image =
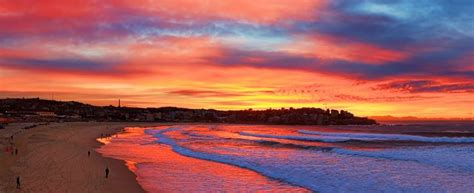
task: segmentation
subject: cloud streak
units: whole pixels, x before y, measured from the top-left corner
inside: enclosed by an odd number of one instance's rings
[[[413,93],[434,92],[436,93],[451,92],[471,93],[474,92],[474,84],[470,83],[459,83],[455,84],[451,83],[442,83],[436,82],[429,80],[413,80],[411,81],[396,81],[384,84],[379,85],[376,89],[388,89],[401,91]]]
[[[46,96],[50,93],[63,93],[63,99],[81,100],[86,92],[88,101],[99,104],[114,103],[118,96],[132,105],[143,106],[173,105],[187,107],[209,107],[225,109],[312,106],[344,107],[362,115],[408,114],[431,116],[438,112],[454,112],[448,116],[464,116],[472,111],[468,104],[472,99],[474,72],[474,8],[468,0],[449,2],[439,0],[349,1],[305,0],[260,0],[220,1],[171,0],[151,1],[147,0],[89,1],[80,2],[72,1],[44,0],[40,2],[0,0],[0,90],[10,96]],[[416,110],[434,103],[438,109]],[[136,96],[122,94],[135,91]]]

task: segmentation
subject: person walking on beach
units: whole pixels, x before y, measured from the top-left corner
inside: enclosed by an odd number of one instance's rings
[[[105,174],[105,178],[108,178],[109,173],[109,169],[110,168],[106,167],[105,172],[106,176]]]
[[[19,189],[21,188],[20,183],[20,177],[17,177],[16,180],[16,184],[17,182],[16,188]]]
[[[91,154],[89,150],[88,152],[88,157],[90,157],[90,153]]]

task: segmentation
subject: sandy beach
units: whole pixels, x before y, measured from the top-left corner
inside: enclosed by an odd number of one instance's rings
[[[110,123],[88,122],[86,123],[52,123],[25,130],[24,127],[34,125],[34,123],[12,124],[0,131],[1,146],[0,163],[0,192],[4,193],[17,192],[43,192],[47,193],[58,192],[99,192],[103,193],[110,192],[144,192],[135,179],[136,177],[125,165],[123,161],[102,157],[95,151],[101,144],[95,140],[102,134],[112,134],[127,126],[143,126],[147,124],[133,123]],[[4,150],[9,145],[10,135],[14,135],[13,142],[18,151],[18,155],[12,155]],[[16,176],[21,178],[21,190],[16,189]],[[110,168],[110,175],[108,179],[105,178],[105,167]],[[87,151],[92,152],[89,158]]]

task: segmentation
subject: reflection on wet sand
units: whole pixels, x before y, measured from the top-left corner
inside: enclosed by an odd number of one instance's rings
[[[113,142],[98,149],[98,151],[106,156],[122,159],[127,161],[127,166],[137,174],[140,185],[149,192],[206,192],[210,191],[241,192],[251,192],[277,190],[289,192],[310,192],[302,187],[293,186],[274,180],[269,179],[255,172],[237,167],[224,164],[186,157],[173,152],[171,148],[161,144],[153,144],[155,138],[144,134],[144,129],[134,128],[128,128],[125,133],[118,134],[118,137],[112,138]]]

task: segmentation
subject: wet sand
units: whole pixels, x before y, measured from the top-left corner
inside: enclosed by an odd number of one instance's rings
[[[103,193],[112,192],[144,192],[137,182],[136,177],[125,165],[123,161],[102,157],[95,151],[101,144],[95,140],[102,134],[112,134],[127,126],[136,126],[157,125],[157,123],[142,124],[138,123],[108,123],[89,122],[85,123],[53,123],[32,128],[27,130],[22,129],[29,124],[9,124],[6,129],[0,130],[0,146],[1,150],[0,157],[0,192],[33,192],[37,193],[68,192],[99,192]],[[12,155],[4,151],[9,142],[10,135],[14,135],[13,143],[18,150],[18,155]],[[16,176],[21,177],[21,190],[16,189]],[[105,178],[105,167],[110,168],[110,175],[108,179]],[[89,150],[92,156],[86,155]]]

